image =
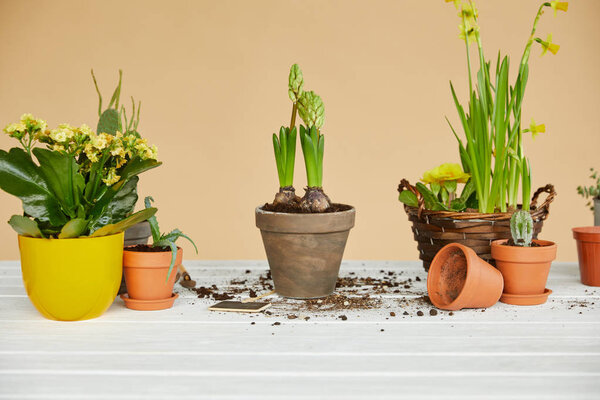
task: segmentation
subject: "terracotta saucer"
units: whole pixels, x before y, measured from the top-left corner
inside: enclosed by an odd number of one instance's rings
[[[133,299],[129,298],[128,294],[121,294],[120,297],[125,303],[126,307],[130,309],[142,311],[147,311],[160,310],[167,309],[172,307],[174,302],[178,297],[178,294],[174,294],[170,297],[165,299],[155,300],[141,300]]]
[[[537,305],[544,304],[547,300],[548,296],[552,293],[552,290],[546,288],[542,294],[524,295],[511,294],[507,293],[503,293],[500,299],[500,303],[501,302],[514,305]]]

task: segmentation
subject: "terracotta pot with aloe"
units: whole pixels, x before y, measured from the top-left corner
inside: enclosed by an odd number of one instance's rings
[[[332,202],[323,189],[323,175],[324,137],[322,130],[324,119],[324,106],[320,96],[311,91],[305,91],[303,76],[298,64],[291,67],[288,83],[288,93],[292,103],[292,113],[289,127],[281,127],[278,135],[273,133],[273,144],[280,187],[272,203],[257,207],[255,211],[256,226],[260,229],[276,292],[285,297],[305,299],[324,297],[334,292],[339,270],[350,229],[354,226],[355,207]],[[293,184],[295,157],[298,132],[304,158],[308,185],[302,198],[296,196]],[[296,129],[296,117],[298,113],[305,124]]]
[[[151,229],[153,243],[149,244],[141,244],[125,247],[123,254],[123,269],[128,292],[120,296],[127,308],[143,311],[161,310],[172,307],[178,295],[173,293],[174,284],[177,278],[178,269],[182,268],[183,250],[174,243],[180,238],[184,238],[190,241],[197,252],[196,244],[178,228],[166,233],[161,233],[156,216],[147,219]],[[152,197],[145,197],[145,204],[147,209],[151,209]]]

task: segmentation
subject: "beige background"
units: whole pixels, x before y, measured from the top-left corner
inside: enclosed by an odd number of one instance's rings
[[[347,259],[416,259],[417,254],[407,219],[397,199],[396,185],[403,176],[414,182],[425,170],[443,162],[458,162],[456,143],[444,120],[445,115],[458,122],[447,82],[453,80],[462,98],[466,93],[464,43],[457,38],[459,20],[453,6],[437,1],[6,1],[0,1],[0,125],[15,121],[24,112],[31,112],[54,125],[61,122],[97,124],[97,100],[88,70],[94,68],[106,98],[116,82],[118,68],[124,69],[124,99],[131,95],[142,100],[141,133],[158,146],[163,166],[142,176],[141,195],[153,194],[159,208],[159,220],[164,229],[178,227],[195,239],[201,251],[197,257],[184,242],[188,258],[221,259],[264,259],[264,250],[254,222],[254,207],[272,199],[278,185],[270,135],[289,120],[291,104],[286,94],[288,67],[296,61],[303,69],[307,87],[322,95],[326,107],[324,187],[333,200],[357,206],[357,227],[352,231],[346,253]],[[576,260],[576,252],[569,228],[592,223],[592,215],[575,192],[576,185],[587,181],[588,167],[598,166],[600,91],[600,1],[571,1],[569,12],[555,17],[548,11],[538,29],[543,38],[551,31],[561,48],[557,56],[540,57],[539,47],[534,48],[523,116],[546,124],[547,134],[525,144],[533,166],[533,186],[555,183],[559,194],[542,235],[559,243],[559,260]],[[539,1],[526,0],[478,1],[485,49],[494,60],[499,48],[511,55],[515,71]],[[0,259],[18,259],[15,235],[6,223],[0,224]],[[1,219],[20,212],[19,201],[2,192],[0,198]],[[306,183],[300,150],[296,167],[296,188]],[[0,148],[6,149],[15,143],[2,135]]]

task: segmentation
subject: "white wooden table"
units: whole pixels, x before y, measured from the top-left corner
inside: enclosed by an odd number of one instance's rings
[[[411,288],[374,296],[382,304],[375,310],[303,311],[301,302],[295,302],[291,312],[289,302],[273,296],[272,314],[251,315],[209,312],[206,307],[216,301],[204,299],[176,284],[180,297],[170,311],[138,312],[126,309],[119,298],[101,319],[66,324],[43,319],[30,304],[22,285],[18,262],[0,262],[0,399],[255,399],[259,400],[324,399],[600,399],[600,290],[580,284],[575,263],[554,263],[547,286],[554,291],[545,305],[530,307],[512,306],[500,303],[489,309],[429,314],[431,307],[413,300],[425,294],[425,274],[419,262],[344,262],[340,276],[381,276],[396,270],[400,279],[412,278]],[[244,288],[244,284],[231,284],[231,279],[245,279],[247,285],[268,269],[265,261],[191,262],[185,264],[199,286],[217,285],[221,289]]]

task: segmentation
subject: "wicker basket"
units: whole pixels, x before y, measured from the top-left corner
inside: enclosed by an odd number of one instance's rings
[[[507,239],[511,237],[509,224],[512,212],[500,213],[460,212],[444,211],[432,211],[424,209],[424,200],[421,194],[406,180],[402,180],[398,188],[399,193],[407,189],[417,195],[418,207],[404,206],[409,219],[412,223],[412,229],[419,253],[420,258],[426,271],[437,252],[448,243],[459,243],[471,248],[482,258],[493,265],[491,257],[491,241],[499,239]],[[556,193],[553,185],[549,184],[535,191],[531,203],[531,213],[534,223],[534,239],[541,232],[544,220],[548,217],[550,203],[554,200]],[[538,197],[543,193],[547,193],[547,197],[541,205],[537,206]]]

